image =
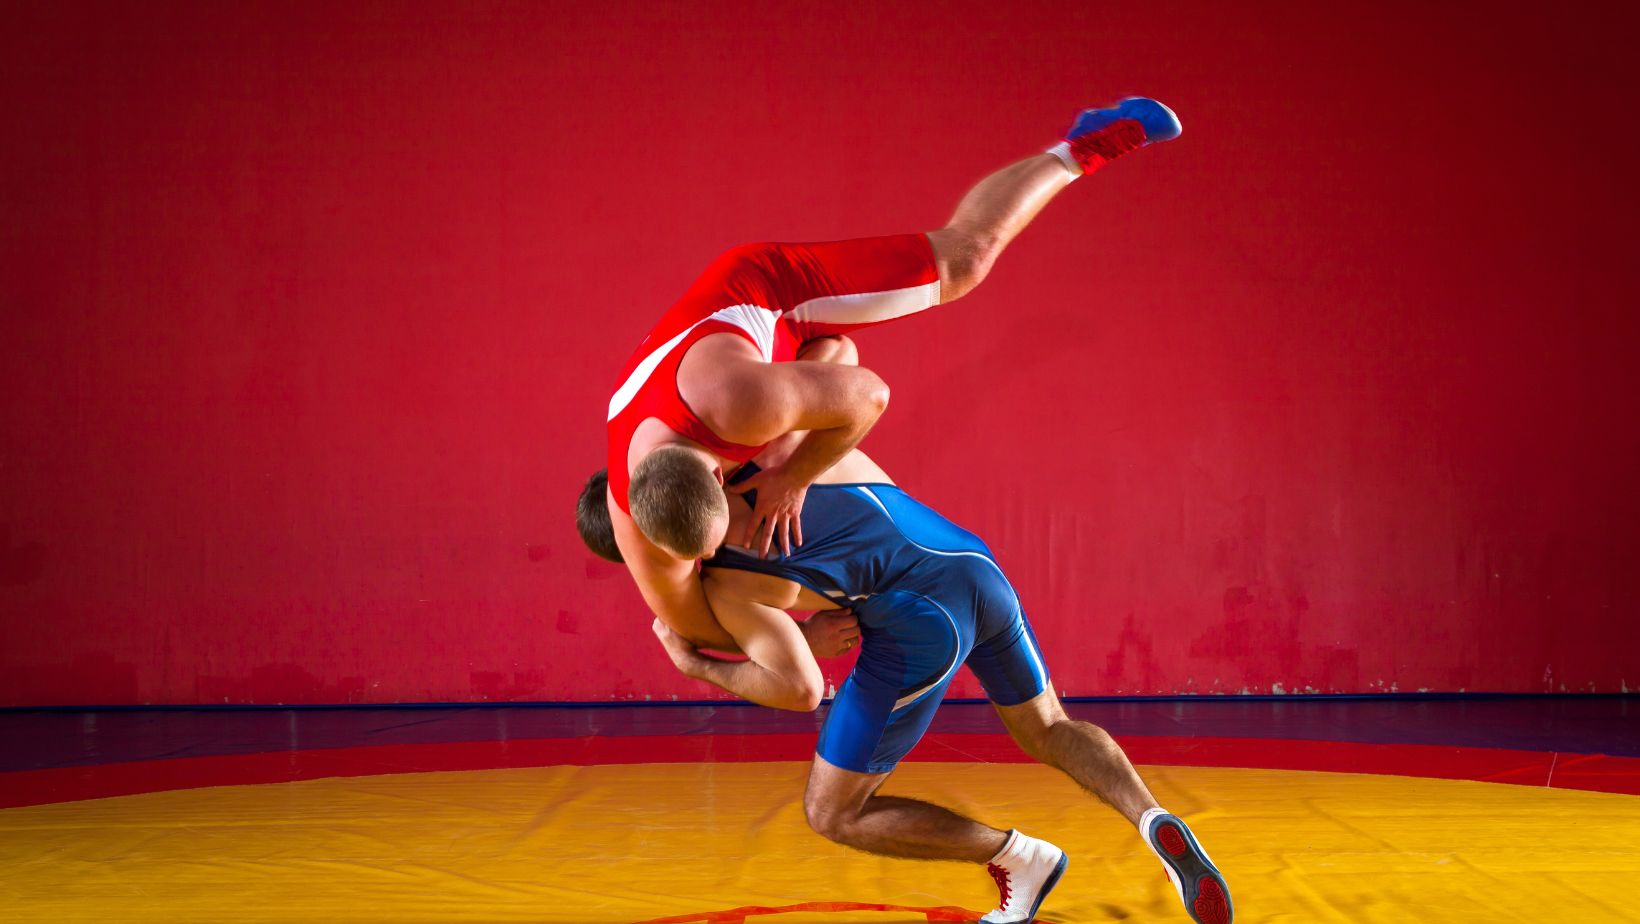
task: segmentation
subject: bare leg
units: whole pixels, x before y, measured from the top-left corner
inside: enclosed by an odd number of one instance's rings
[[[858,350],[851,338],[841,334],[835,334],[808,340],[797,350],[796,359],[802,361],[828,362],[837,364],[858,366],[859,362]]]
[[[874,795],[888,774],[865,774],[839,769],[816,755],[805,795],[805,811],[811,828],[829,840],[875,854],[914,859],[953,860],[986,863],[1002,849],[1009,835],[939,806],[907,798]]]
[[[996,708],[1015,741],[1032,757],[1062,771],[1136,825],[1141,815],[1158,804],[1119,746],[1103,729],[1089,723],[1069,719],[1051,688],[1024,704]]]
[[[964,196],[946,227],[928,233],[940,271],[942,302],[949,302],[967,293],[983,280],[997,257],[1051,199],[1078,177],[1054,155],[1040,154],[1012,164],[983,179]]]

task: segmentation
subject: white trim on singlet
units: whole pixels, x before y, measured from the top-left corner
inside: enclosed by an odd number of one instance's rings
[[[990,556],[974,551],[946,551],[930,548],[915,541],[905,534],[881,500],[867,486],[856,486],[855,490],[867,497],[878,506],[907,542],[928,553],[945,557],[975,557],[984,561],[996,570],[1015,597],[1016,617],[1022,624],[1022,638],[1041,681],[1046,687],[1048,675],[1040,653],[1027,627],[1023,626],[1024,620],[1023,609],[1017,593],[1001,568]]]
[[[920,689],[898,699],[890,712],[898,711],[912,704],[933,690],[945,683],[963,662],[959,656],[962,642],[960,632],[953,617],[945,607],[936,600],[919,594],[915,596],[935,605],[948,620],[953,634],[953,654],[950,665],[938,679]]]
[[[872,324],[899,318],[925,310],[940,303],[940,282],[936,280],[923,285],[900,289],[875,292],[822,296],[807,300],[794,307],[789,313],[797,322],[842,325]]]
[[[775,325],[781,316],[781,312],[750,304],[740,304],[716,311],[706,320],[716,320],[726,322],[740,328],[751,336],[758,348],[764,362],[772,362],[773,354]]]
[[[700,324],[713,320],[725,322],[743,330],[753,339],[764,362],[772,361],[775,325],[782,313],[749,303],[721,309],[687,328],[645,357],[612,396],[609,404],[608,419],[612,420],[629,405],[662,361]]]

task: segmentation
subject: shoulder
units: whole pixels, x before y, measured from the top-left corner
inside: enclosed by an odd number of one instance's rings
[[[773,575],[720,567],[703,568],[702,582],[710,601],[727,600],[754,603],[781,609],[791,608],[796,604],[800,590],[794,582]]]
[[[704,338],[690,350],[678,372],[679,393],[697,416],[719,437],[734,443],[754,445],[767,441],[770,422],[779,419],[785,412],[788,401],[787,380],[792,363],[767,363],[750,342],[737,334],[721,333]]]
[[[692,579],[695,563],[675,558],[649,541],[630,516],[610,500],[609,505],[615,541],[634,579],[643,587],[669,584]]]

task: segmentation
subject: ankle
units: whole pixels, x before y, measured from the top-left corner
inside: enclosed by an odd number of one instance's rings
[[[1154,806],[1142,812],[1137,821],[1137,826],[1141,833],[1145,832],[1149,826],[1151,821],[1157,816],[1169,814],[1165,809],[1159,806]]]
[[[989,865],[1006,865],[1004,860],[1015,852],[1017,840],[1023,836],[1017,829],[1011,829],[1006,834],[1004,842],[988,862]]]
[[[1120,119],[1102,130],[1088,132],[1073,139],[1068,139],[1048,149],[1046,153],[1058,158],[1070,172],[1079,176],[1091,173],[1113,160],[1146,144],[1144,127],[1132,119]]]
[[[1000,850],[989,860],[988,865],[1015,871],[1041,863],[1044,858],[1058,855],[1059,850],[1050,843],[1031,837],[1015,829],[1009,831],[1007,839]]]

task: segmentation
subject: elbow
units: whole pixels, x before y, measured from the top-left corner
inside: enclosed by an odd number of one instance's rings
[[[782,707],[790,711],[805,712],[814,712],[823,700],[824,692],[823,679],[817,674],[812,677],[806,677],[800,682],[794,685]]]
[[[815,712],[822,701],[822,695],[816,691],[811,693],[806,692],[796,699],[787,707],[789,711],[808,713]]]
[[[824,694],[821,683],[817,682],[810,688],[805,688],[801,704],[803,712],[812,712],[816,710],[823,700]]]
[[[862,405],[867,413],[867,418],[874,423],[887,408],[890,397],[890,388],[879,376],[872,374],[870,383],[866,389],[862,399]]]

